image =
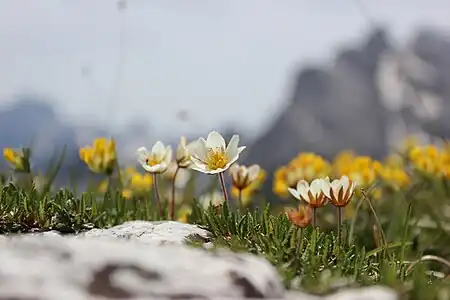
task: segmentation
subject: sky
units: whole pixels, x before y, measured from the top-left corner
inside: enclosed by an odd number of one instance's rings
[[[150,126],[159,133],[186,134],[203,129],[211,129],[224,124],[236,124],[251,132],[258,132],[270,123],[270,119],[285,107],[294,77],[302,66],[330,64],[338,49],[351,46],[368,32],[371,20],[389,26],[391,32],[400,43],[410,37],[414,30],[425,25],[450,31],[450,2],[446,0],[338,0],[226,0],[128,0],[125,9],[118,9],[116,0],[47,0],[43,1],[15,0],[0,0],[0,106],[11,104],[16,94],[33,93],[45,97],[67,122],[79,124],[103,124],[117,130],[138,119],[144,120],[143,126]],[[182,122],[176,118],[179,111],[187,111],[190,122]]]

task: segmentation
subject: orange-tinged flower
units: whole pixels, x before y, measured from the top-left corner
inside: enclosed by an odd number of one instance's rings
[[[301,228],[304,228],[308,226],[311,222],[313,213],[312,214],[312,209],[310,206],[306,205],[299,205],[297,209],[295,209],[289,208],[285,209],[286,213],[287,216],[292,223],[297,226]]]

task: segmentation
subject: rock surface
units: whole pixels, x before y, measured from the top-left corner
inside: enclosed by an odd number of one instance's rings
[[[373,287],[350,289],[343,290],[339,292],[331,294],[327,296],[323,297],[307,295],[293,291],[294,292],[287,292],[285,298],[287,300],[395,300],[399,298],[396,293],[390,289],[384,287],[378,286],[373,286]]]
[[[142,221],[130,221],[113,227],[108,229],[94,229],[86,232],[80,235],[86,237],[117,238],[132,240],[139,240],[139,242],[149,244],[181,244],[185,243],[187,239],[195,239],[200,240],[206,243],[210,241],[211,235],[209,231],[202,229],[195,225],[171,221],[158,222]]]
[[[186,239],[194,235],[207,242],[211,233],[196,226],[177,222],[155,222],[133,221],[105,230],[93,230],[78,236],[62,236],[55,232],[35,233],[24,235],[0,236],[0,299],[34,300],[73,299],[230,299],[264,298],[269,299],[304,300],[357,300],[398,299],[393,291],[379,287],[344,291],[324,297],[315,296],[293,291],[286,292],[275,268],[263,258],[248,254],[239,254],[224,250],[210,252],[203,249],[184,246]],[[211,245],[210,241],[203,245]]]
[[[228,251],[208,252],[206,250],[177,245],[155,246],[136,241],[108,240],[86,237],[68,237],[62,238],[46,236],[33,236],[25,235],[0,239],[0,299],[31,299],[48,300],[95,299],[155,299],[159,298],[178,299],[214,299],[225,297],[236,299],[243,298],[283,298],[284,290],[276,270],[264,259],[248,254],[236,254]]]

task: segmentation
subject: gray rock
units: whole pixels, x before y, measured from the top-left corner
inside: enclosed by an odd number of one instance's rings
[[[398,296],[396,292],[392,290],[385,287],[379,286],[372,286],[372,287],[349,289],[340,291],[324,297],[314,296],[298,292],[292,291],[286,293],[285,299],[288,300],[397,300]]]
[[[164,244],[168,243],[173,244],[184,244],[188,238],[209,242],[211,235],[209,231],[202,229],[195,225],[178,222],[170,221],[153,222],[147,221],[130,221],[113,227],[108,229],[93,229],[78,236],[109,238],[118,238],[136,240],[143,243],[150,244]]]
[[[394,300],[398,299],[397,293],[392,290],[385,287],[379,286],[375,286],[371,287],[355,289],[350,289],[338,292],[337,294],[327,296],[324,300]]]
[[[38,299],[42,300],[103,299],[174,299],[267,298],[280,299],[284,297],[284,289],[275,268],[263,258],[248,254],[238,254],[223,250],[214,252],[178,245],[154,246],[131,240],[126,242],[119,239],[104,240],[91,237],[60,237],[23,235],[0,239],[0,299]]]

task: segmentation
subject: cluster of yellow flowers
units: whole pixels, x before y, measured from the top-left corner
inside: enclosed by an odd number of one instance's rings
[[[305,180],[309,182],[316,178],[327,177],[337,178],[346,176],[359,186],[365,188],[369,187],[377,180],[381,180],[396,190],[404,188],[410,183],[410,177],[406,171],[403,163],[395,156],[390,156],[383,162],[374,159],[368,156],[359,156],[351,151],[343,151],[337,155],[331,163],[326,160],[322,157],[312,153],[301,153],[288,164],[277,169],[274,175],[273,192],[279,196],[285,198],[289,196],[288,189],[294,187],[299,180]],[[379,192],[375,191],[375,196],[380,196]]]
[[[440,177],[450,178],[450,148],[447,142],[442,148],[439,148],[434,145],[428,145],[422,146],[416,145],[409,148],[407,152],[407,157],[410,162],[415,169],[427,174]]]
[[[282,166],[275,171],[273,186],[273,192],[279,196],[285,198],[289,196],[288,189],[296,186],[297,182],[302,179],[309,181],[311,181],[315,178],[329,176],[331,169],[330,164],[322,157],[313,153],[299,153],[299,155],[290,161],[286,166]]]

